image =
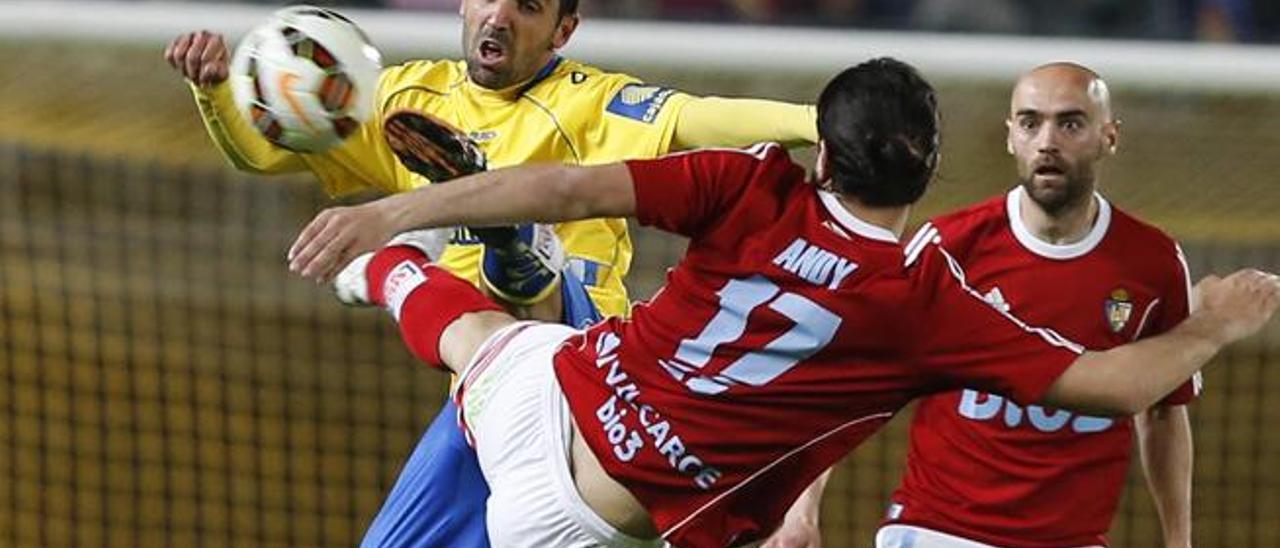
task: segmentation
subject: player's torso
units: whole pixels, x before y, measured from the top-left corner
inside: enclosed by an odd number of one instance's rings
[[[635,157],[655,156],[652,143],[642,140],[611,139],[607,143],[596,135],[612,93],[628,78],[621,75],[609,74],[565,60],[558,60],[549,65],[523,89],[496,92],[479,87],[468,80],[463,62],[416,63],[393,69],[399,71],[383,81],[381,111],[384,115],[400,108],[428,113],[466,132],[484,150],[490,170],[527,163],[550,162],[573,164],[595,164]],[[557,229],[571,263],[585,279],[588,291],[607,316],[620,314],[626,311],[626,294],[621,282],[629,267],[632,249],[624,220],[595,219],[560,224]],[[464,229],[440,261],[449,269],[477,282],[481,246]],[[427,180],[395,164],[395,190],[404,191],[426,184]]]
[[[1042,541],[1045,545],[1094,543],[1109,526],[1127,471],[1132,440],[1130,420],[1096,417],[1036,405],[1022,406],[1002,396],[968,388],[921,399],[912,424],[908,470],[888,516],[999,544]],[[1130,342],[1149,331],[1167,281],[1145,258],[1153,255],[1150,249],[1135,248],[1123,222],[1111,222],[1109,211],[1092,236],[1075,246],[1038,246],[1017,234],[1010,222],[1005,198],[971,209],[963,222],[938,221],[943,247],[953,253],[965,269],[969,284],[983,295],[989,304],[1006,310],[1031,325],[1047,326],[1092,350],[1103,350]]]
[[[717,535],[737,525],[748,531],[758,524],[737,522],[784,513],[787,502],[815,476],[888,420],[910,398],[911,380],[895,362],[896,323],[879,321],[883,306],[862,294],[897,281],[884,281],[885,273],[900,274],[904,257],[891,232],[866,225],[848,226],[826,209],[841,206],[802,183],[784,195],[742,199],[707,236],[693,240],[684,260],[670,274],[665,288],[649,302],[635,307],[632,321],[605,324],[589,332],[558,366],[581,430],[607,469],[648,506],[657,524],[684,541],[727,542]]]

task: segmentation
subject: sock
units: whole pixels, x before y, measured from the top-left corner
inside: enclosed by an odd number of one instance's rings
[[[441,358],[439,348],[443,331],[464,314],[483,311],[503,311],[469,283],[438,267],[430,264],[425,254],[415,248],[407,246],[390,246],[376,253],[366,270],[371,301],[388,309],[399,325],[402,339],[413,355],[432,367],[447,369]]]

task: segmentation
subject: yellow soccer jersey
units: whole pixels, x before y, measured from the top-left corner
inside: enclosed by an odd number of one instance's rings
[[[300,160],[317,175],[328,192],[336,196],[371,187],[392,193],[410,190],[429,182],[404,168],[385,145],[381,120],[396,109],[410,109],[434,115],[469,134],[486,153],[490,169],[532,162],[554,162],[586,165],[662,155],[669,151],[681,107],[692,98],[669,88],[645,85],[632,76],[608,72],[557,57],[527,83],[504,91],[487,90],[468,80],[464,61],[416,61],[385,69],[381,75],[374,117],[340,146],[322,153],[293,155],[283,151],[268,151],[267,162],[292,163]],[[607,316],[624,315],[629,307],[623,280],[630,267],[632,248],[624,219],[596,219],[561,224],[556,227],[572,266],[582,275],[588,291],[601,313]],[[222,130],[209,129],[215,140],[236,166],[235,142],[249,139],[266,142],[242,121],[219,112],[229,101],[229,92],[218,90],[200,103],[205,120],[227,126]],[[443,266],[478,285],[481,246],[464,236],[441,257]]]
[[[479,87],[468,79],[464,61],[420,61],[386,69],[381,76],[375,117],[340,147],[321,154],[302,157],[331,193],[342,193],[368,186],[391,192],[406,191],[429,182],[404,168],[386,147],[380,123],[388,113],[404,108],[432,114],[468,133],[486,153],[490,169],[532,162],[558,162],[572,164],[598,164],[632,158],[653,157],[668,152],[679,108],[689,97],[668,88],[644,85],[631,76],[606,72],[558,57],[529,82],[512,90],[496,91]],[[626,314],[628,302],[623,280],[630,266],[632,250],[625,219],[594,219],[561,224],[556,228],[570,261],[580,261],[588,292],[605,316]],[[440,261],[446,268],[478,284],[481,247],[473,240],[462,239],[448,249]]]

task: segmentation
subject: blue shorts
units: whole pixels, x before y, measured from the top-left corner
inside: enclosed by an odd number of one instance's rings
[[[422,437],[402,469],[392,489],[361,542],[361,548],[416,547],[487,548],[489,544],[485,520],[486,502],[489,492],[474,451],[467,443],[457,424],[457,408],[450,398]],[[562,294],[565,323],[575,327],[584,327],[600,320],[601,316],[590,299],[580,278],[567,270],[563,276]]]

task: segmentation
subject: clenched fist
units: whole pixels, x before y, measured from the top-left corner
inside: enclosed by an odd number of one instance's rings
[[[229,52],[223,36],[206,30],[201,30],[180,35],[167,46],[164,53],[166,61],[186,78],[200,86],[206,87],[215,85],[227,80],[229,72]]]

